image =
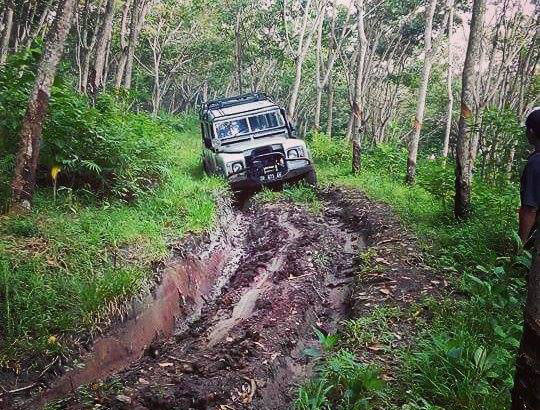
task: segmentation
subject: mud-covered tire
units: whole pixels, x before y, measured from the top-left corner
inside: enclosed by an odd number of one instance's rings
[[[209,176],[210,174],[207,164],[205,159],[203,157],[202,161],[202,165],[204,173]]]
[[[316,173],[314,169],[313,169],[306,173],[303,179],[305,182],[307,184],[314,188],[317,187],[317,178]]]

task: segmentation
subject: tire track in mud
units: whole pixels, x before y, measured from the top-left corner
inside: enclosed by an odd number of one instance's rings
[[[100,408],[105,409],[288,409],[294,399],[297,385],[311,375],[315,363],[303,353],[307,348],[318,347],[313,328],[315,326],[325,332],[334,331],[343,318],[367,316],[377,306],[407,306],[427,295],[436,293],[433,289],[445,284],[424,265],[414,239],[400,224],[387,206],[373,202],[357,191],[332,188],[318,193],[324,207],[320,214],[312,214],[304,207],[284,201],[273,204],[252,203],[238,211],[230,223],[240,229],[227,230],[234,255],[214,280],[216,287],[205,295],[187,319],[178,323],[174,336],[152,343],[142,357],[114,376],[71,394],[62,400],[58,407],[62,409]],[[360,274],[359,252],[369,245],[376,254],[377,269]],[[396,321],[394,332],[401,335],[398,344],[406,344],[414,332],[413,325]],[[370,360],[384,359],[381,366],[386,367],[384,355],[359,346],[358,356]],[[212,260],[212,255],[221,248],[209,246],[206,251],[206,260]]]
[[[286,202],[262,205],[254,203],[239,211],[246,228],[245,238],[236,240],[237,254],[241,255],[238,264],[224,269],[235,272],[223,280],[223,288],[185,325],[178,328],[175,336],[152,344],[143,357],[112,378],[92,385],[83,394],[75,393],[65,398],[60,406],[67,409],[86,408],[82,403],[116,409],[287,409],[294,398],[296,386],[312,372],[313,362],[303,353],[307,347],[317,347],[313,326],[327,332],[334,331],[339,321],[348,315],[351,278],[356,255],[364,245],[363,233],[355,226],[347,226],[334,211],[313,215],[303,207]]]

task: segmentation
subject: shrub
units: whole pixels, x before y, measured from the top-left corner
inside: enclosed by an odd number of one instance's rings
[[[38,184],[48,186],[51,182],[49,175],[52,166],[60,166],[59,184],[74,188],[84,188],[103,195],[113,196],[126,200],[133,200],[146,191],[153,189],[166,178],[170,162],[168,152],[174,148],[170,134],[166,132],[167,127],[143,115],[130,113],[117,97],[106,93],[99,96],[94,107],[90,102],[89,98],[76,92],[69,82],[69,77],[61,70],[52,88],[48,118],[44,124],[42,145],[38,170]],[[2,174],[0,181],[0,194],[5,199],[9,191],[9,182],[12,172],[19,127],[25,111],[28,96],[32,88],[39,50],[31,49],[13,55],[0,73],[0,134],[5,142],[0,145],[0,170]]]

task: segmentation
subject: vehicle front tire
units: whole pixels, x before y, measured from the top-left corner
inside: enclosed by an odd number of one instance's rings
[[[315,188],[317,187],[317,178],[316,173],[314,169],[312,169],[307,173],[305,174],[304,179],[305,182],[312,187]]]

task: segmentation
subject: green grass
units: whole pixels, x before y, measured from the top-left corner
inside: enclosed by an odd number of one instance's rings
[[[183,120],[186,131],[180,133],[171,119],[157,120],[150,131],[163,133],[159,136],[170,142],[167,177],[159,187],[144,194],[131,204],[112,198],[97,198],[80,190],[60,189],[55,202],[50,188],[41,188],[36,192],[32,213],[24,216],[0,216],[0,330],[0,366],[15,366],[19,360],[31,354],[46,355],[69,349],[68,337],[103,326],[111,316],[119,313],[128,299],[153,285],[151,262],[163,260],[169,255],[168,243],[180,238],[188,232],[199,233],[209,228],[215,221],[214,191],[226,189],[220,180],[204,177],[200,165],[200,142],[195,129],[196,123],[192,117]],[[152,138],[148,134],[140,138]],[[153,120],[142,118],[146,123]]]
[[[368,400],[366,407],[358,407],[353,403],[336,407],[341,409],[370,408],[500,410],[509,406],[515,355],[521,331],[522,304],[524,296],[524,266],[530,262],[530,256],[523,252],[515,239],[516,221],[515,209],[518,205],[518,188],[513,184],[487,185],[478,180],[473,183],[473,211],[468,221],[455,221],[452,217],[453,164],[423,159],[419,161],[416,185],[411,187],[404,184],[406,153],[402,147],[383,146],[364,153],[362,172],[354,176],[351,171],[351,151],[347,143],[340,140],[331,140],[321,134],[314,134],[311,145],[316,160],[319,179],[323,185],[332,184],[360,189],[373,199],[389,204],[394,211],[419,238],[433,266],[446,272],[451,283],[465,296],[457,299],[448,294],[442,301],[420,301],[422,310],[430,320],[418,320],[416,334],[411,347],[407,349],[382,350],[399,361],[401,367],[395,370],[399,377],[385,392],[384,397],[391,397],[382,408],[377,400]],[[413,310],[393,314],[377,309],[372,315],[347,322],[340,334],[338,347],[355,351],[370,343],[389,344],[391,337],[386,320],[402,315],[411,315]],[[304,402],[317,399],[327,386],[319,386],[317,378],[300,388],[298,397]],[[317,404],[306,408],[323,409],[328,407]],[[366,402],[359,399],[358,403],[363,406]]]

